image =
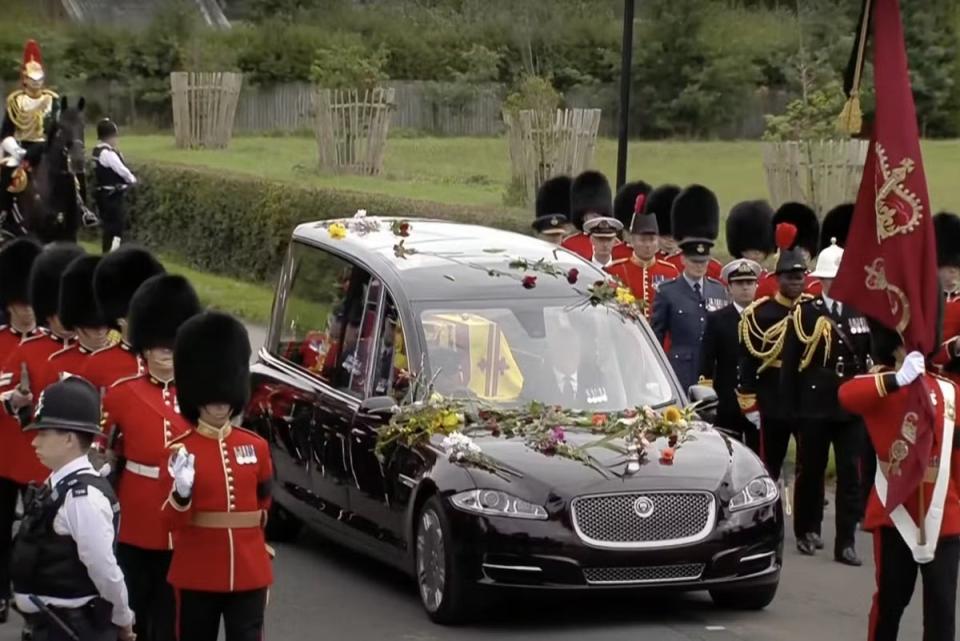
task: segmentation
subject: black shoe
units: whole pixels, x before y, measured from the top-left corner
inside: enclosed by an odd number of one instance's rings
[[[9,612],[9,601],[6,599],[0,599],[0,624],[8,622]]]
[[[25,623],[23,628],[21,632],[21,641],[32,641],[33,637],[33,628],[31,624]]]
[[[804,536],[797,539],[796,545],[798,550],[802,555],[811,556],[815,555],[815,546],[808,536]]]
[[[835,555],[835,560],[839,563],[855,567],[859,567],[862,566],[862,561],[858,556],[853,546],[849,546],[841,549]]]
[[[817,550],[821,550],[825,547],[821,536],[817,533],[808,533],[807,536],[808,540],[812,543]]]

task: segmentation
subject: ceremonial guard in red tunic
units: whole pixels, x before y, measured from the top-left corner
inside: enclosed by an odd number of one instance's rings
[[[680,192],[680,188],[675,185],[668,184],[659,186],[651,191],[645,199],[644,208],[644,213],[656,216],[658,227],[658,259],[669,261],[670,258],[680,253],[677,243],[672,234],[672,227],[671,214],[673,202]]]
[[[565,248],[578,254],[588,261],[593,259],[593,245],[585,228],[586,223],[597,218],[613,218],[613,197],[611,188],[605,176],[598,171],[585,171],[576,177],[571,185],[570,200],[571,221],[578,232],[564,239],[561,245]],[[631,249],[615,238],[612,253],[613,258],[620,258],[628,256]]]
[[[820,231],[820,244],[819,248],[821,252],[833,245],[845,249],[854,211],[854,205],[850,203],[845,203],[831,209],[823,218]]]
[[[163,266],[149,251],[134,245],[125,245],[102,257],[94,273],[93,288],[96,301],[106,322],[112,329],[120,332],[120,341],[91,354],[80,374],[103,392],[119,379],[136,375],[140,370],[140,363],[130,345],[127,318],[131,298],[142,283],[149,278],[164,272]]]
[[[728,253],[735,259],[745,258],[754,262],[763,267],[767,259],[775,250],[772,219],[774,212],[768,202],[763,200],[740,202],[731,209],[725,224]],[[766,276],[767,272],[764,268],[761,277]]]
[[[877,373],[858,377],[840,387],[839,400],[848,412],[862,415],[878,458],[877,472],[864,523],[864,528],[873,531],[877,587],[869,619],[869,641],[896,641],[903,612],[911,600],[919,571],[923,584],[924,641],[954,641],[958,568],[960,564],[960,455],[955,425],[958,387],[950,380],[927,373],[924,356],[917,351],[904,356],[901,342],[896,333],[875,323],[870,323],[875,362],[882,366]],[[917,437],[917,415],[908,412],[908,387],[922,376],[930,391],[934,414],[932,454],[929,465],[913,496],[891,511],[886,508],[889,478],[900,473],[899,464],[911,454],[910,450]]]
[[[642,191],[646,183],[631,183],[624,186],[618,194],[616,204],[618,219],[623,218],[623,211],[630,196],[635,199],[629,211],[634,212],[629,223],[629,238],[634,254],[629,258],[615,260],[605,269],[629,287],[636,298],[643,301],[645,305],[645,314],[649,320],[652,316],[654,298],[659,286],[663,283],[678,277],[679,273],[673,265],[657,258],[658,240],[658,229],[656,215],[642,213],[646,194]]]
[[[554,244],[561,244],[568,232],[570,220],[570,200],[571,180],[569,176],[556,176],[545,181],[537,191],[535,206],[535,219],[531,226],[540,238]]]
[[[173,592],[167,581],[173,544],[171,532],[163,526],[162,509],[169,494],[171,480],[167,470],[170,442],[188,431],[189,425],[179,414],[174,381],[173,348],[177,330],[188,319],[202,311],[193,287],[182,276],[161,274],[145,280],[129,304],[128,332],[131,348],[145,363],[144,371],[116,382],[108,389],[103,401],[105,425],[112,451],[116,453],[119,476],[117,491],[123,515],[119,532],[118,559],[126,577],[131,606],[136,614],[136,632],[140,641],[162,641],[174,639],[175,608]]]
[[[783,223],[791,224],[797,231],[796,238],[793,245],[787,249],[798,251],[804,262],[804,266],[808,267],[813,256],[817,253],[820,240],[820,224],[815,212],[810,208],[800,203],[791,202],[783,205],[774,213],[772,224],[773,230]],[[757,298],[773,297],[779,289],[779,276],[775,274],[768,274],[761,279],[758,285]],[[804,293],[817,297],[821,292],[820,286],[816,279],[805,273],[804,282]]]
[[[222,618],[228,641],[257,641],[261,640],[267,591],[273,580],[270,553],[265,541],[263,528],[270,503],[270,485],[273,475],[268,443],[256,434],[231,424],[231,417],[241,413],[248,399],[250,346],[245,328],[234,317],[209,311],[186,321],[177,334],[174,359],[177,394],[182,416],[191,424],[192,430],[172,442],[169,469],[174,485],[163,510],[174,533],[175,546],[168,580],[176,590],[178,609],[178,641],[216,641]]]
[[[30,269],[42,248],[32,239],[20,238],[7,243],[0,250],[0,304],[6,312],[9,323],[0,327],[0,360],[5,361],[23,341],[39,334],[33,310],[29,302],[28,282]],[[10,477],[9,439],[4,439],[0,435],[0,445],[5,451],[0,457],[0,623],[7,621],[10,583],[9,571],[10,559],[10,539],[17,500],[23,486]],[[9,380],[0,380],[0,390],[9,387]]]

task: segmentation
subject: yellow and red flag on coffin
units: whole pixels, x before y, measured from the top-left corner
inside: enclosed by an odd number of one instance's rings
[[[523,386],[523,375],[515,360],[506,337],[497,323],[479,315],[466,313],[435,314],[423,320],[429,343],[457,351],[460,355],[466,355],[466,363],[461,364],[464,385],[482,399],[493,401],[511,401],[519,397]]]

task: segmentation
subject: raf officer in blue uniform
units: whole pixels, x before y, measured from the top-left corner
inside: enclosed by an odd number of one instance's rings
[[[697,383],[700,371],[699,361],[708,312],[715,311],[727,305],[729,301],[724,283],[706,276],[711,250],[719,233],[719,206],[715,194],[704,186],[692,185],[683,190],[674,201],[671,211],[672,230],[684,257],[684,270],[678,278],[662,284],[654,301],[652,328],[664,346],[679,381],[685,390]]]

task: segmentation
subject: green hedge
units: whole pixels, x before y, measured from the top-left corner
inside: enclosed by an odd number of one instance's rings
[[[272,282],[294,227],[303,222],[354,215],[358,209],[365,209],[372,215],[436,218],[475,223],[523,232],[529,232],[530,217],[505,209],[449,205],[346,190],[309,188],[247,176],[184,166],[140,163],[135,167],[140,183],[129,195],[133,238],[159,252],[178,257],[187,265],[201,270],[256,282]]]

